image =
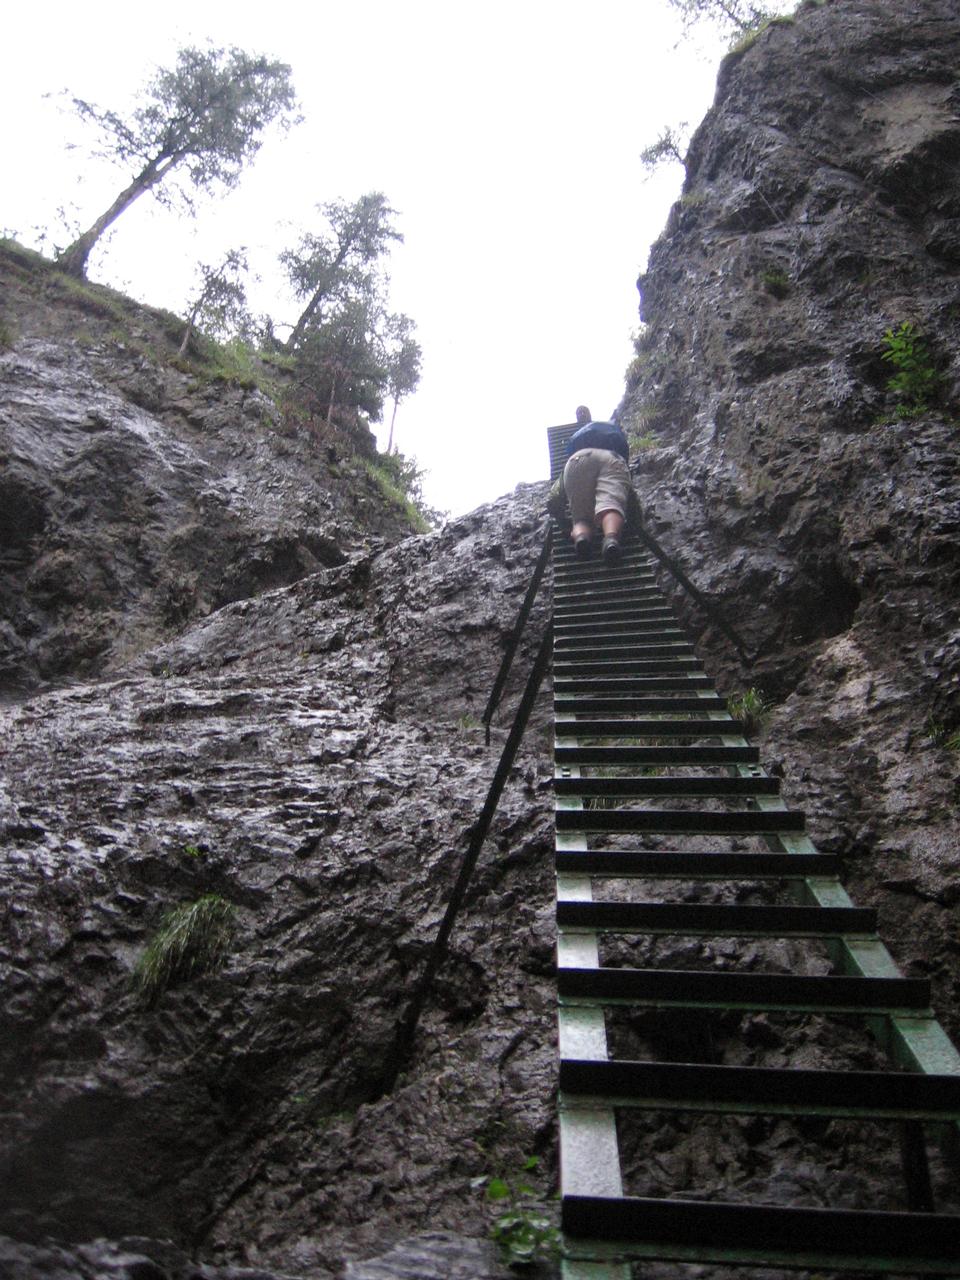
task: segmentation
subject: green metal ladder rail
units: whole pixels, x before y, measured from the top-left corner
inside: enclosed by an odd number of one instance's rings
[[[855,907],[840,883],[838,860],[819,851],[805,833],[803,814],[790,809],[715,690],[658,589],[651,558],[629,543],[617,568],[576,560],[567,538],[554,534],[554,654],[556,837],[560,1078],[561,1214],[564,1280],[629,1280],[632,1260],[653,1260],[960,1276],[960,1216],[933,1212],[922,1123],[954,1138],[960,1114],[960,1056],[929,1009],[929,983],[902,977],[876,932],[875,911]],[[624,1196],[615,1113],[626,1108],[665,1111],[843,1117],[898,1120],[910,1212],[794,1208],[703,1200]],[[858,1013],[894,1062],[892,1071],[821,1071],[616,1060],[608,1055],[605,1009],[625,1005],[708,1010],[718,1008]],[[813,939],[825,943],[837,973],[826,976],[601,967],[599,941],[604,932]],[[784,881],[792,901],[778,906],[606,901],[593,895],[610,878]],[[645,836],[759,838],[764,852],[645,848]],[[608,768],[724,767],[724,774],[607,776]],[[552,473],[558,474],[572,425],[549,431]],[[605,833],[637,834],[636,848],[597,849],[590,840]],[[601,797],[657,803],[657,808],[593,808]],[[696,798],[742,802],[736,811],[691,807]]]

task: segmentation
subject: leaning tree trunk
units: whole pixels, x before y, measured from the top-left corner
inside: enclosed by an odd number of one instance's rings
[[[388,439],[386,451],[388,454],[392,451],[395,421],[399,402],[399,397],[394,397],[392,414],[390,423]]]
[[[79,279],[85,278],[87,262],[92,250],[102,235],[112,224],[136,199],[159,183],[182,157],[169,157],[165,164],[152,160],[118,197],[105,213],[100,216],[82,235],[58,256],[57,264],[60,269]]]

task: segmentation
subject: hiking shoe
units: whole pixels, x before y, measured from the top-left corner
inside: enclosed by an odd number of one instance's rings
[[[602,548],[602,557],[605,563],[610,564],[615,564],[619,562],[622,556],[622,548],[618,537],[612,536],[606,536],[603,541]]]
[[[589,535],[582,535],[575,540],[574,545],[575,553],[578,559],[584,560],[592,558],[593,551],[592,540]]]

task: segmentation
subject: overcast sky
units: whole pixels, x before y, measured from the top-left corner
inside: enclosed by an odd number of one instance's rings
[[[44,94],[64,89],[117,110],[126,109],[157,66],[172,64],[178,46],[211,40],[280,58],[291,65],[305,120],[285,137],[272,131],[236,192],[200,200],[195,221],[144,198],[119,219],[107,245],[92,257],[88,276],[156,305],[182,312],[197,261],[214,261],[229,247],[248,245],[250,262],[262,277],[254,302],[280,322],[296,319],[297,305],[285,291],[275,258],[311,221],[317,203],[382,189],[397,212],[406,242],[393,250],[391,305],[413,316],[424,353],[422,385],[397,414],[396,443],[428,469],[427,498],[455,515],[548,473],[545,427],[572,420],[575,405],[585,401],[599,418],[610,414],[620,397],[638,316],[635,280],[679,190],[683,169],[673,164],[648,180],[638,156],[667,123],[698,122],[712,99],[719,42],[678,45],[678,23],[661,0],[518,0],[472,5],[409,0],[276,5],[173,0],[153,6],[100,2],[20,6],[6,14],[2,112],[0,225],[36,245],[35,227],[46,227],[62,245],[71,237],[57,227],[57,208],[64,205],[84,229],[112,201],[129,175],[83,153],[84,128]]]

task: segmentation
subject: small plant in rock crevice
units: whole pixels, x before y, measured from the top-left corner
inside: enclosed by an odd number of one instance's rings
[[[791,289],[791,283],[786,273],[778,269],[769,269],[762,272],[760,278],[766,292],[779,301],[789,296]]]
[[[913,322],[904,321],[895,329],[889,327],[884,334],[881,358],[897,371],[886,383],[886,389],[900,397],[894,412],[901,417],[914,417],[926,412],[937,395],[941,382],[941,375],[935,367],[925,340]]]
[[[133,977],[134,988],[139,1002],[146,1007],[154,1006],[166,990],[175,984],[217,967],[223,961],[232,939],[235,925],[235,907],[217,894],[209,894],[192,903],[183,904],[166,912],[156,933],[137,962]]]
[[[560,1249],[560,1233],[548,1214],[544,1212],[538,1193],[521,1178],[508,1178],[497,1176],[472,1179],[471,1187],[484,1188],[488,1202],[502,1206],[490,1230],[490,1238],[496,1245],[503,1259],[509,1266],[518,1268],[530,1266],[539,1261],[557,1257]],[[519,1171],[520,1175],[531,1173],[537,1169],[539,1162],[538,1157],[530,1156],[523,1161]]]
[[[931,717],[927,721],[925,725],[925,731],[933,746],[952,751],[960,751],[960,729],[951,729],[942,722]]]
[[[659,448],[662,442],[658,434],[649,430],[639,434],[630,433],[627,438],[630,449],[636,451],[653,450]]]
[[[727,709],[732,717],[741,722],[744,736],[754,736],[761,730],[771,708],[758,689],[751,687],[741,694],[731,696],[727,701]]]

